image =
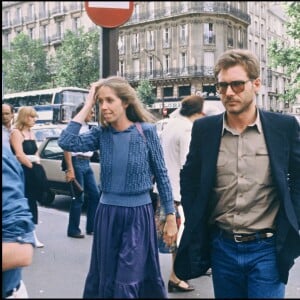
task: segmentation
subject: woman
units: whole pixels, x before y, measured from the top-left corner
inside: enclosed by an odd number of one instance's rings
[[[43,196],[41,190],[37,185],[37,181],[34,172],[34,164],[39,163],[38,149],[34,132],[31,129],[35,124],[36,119],[38,115],[34,108],[30,106],[24,106],[19,109],[17,118],[15,124],[14,128],[11,133],[10,137],[10,141],[11,147],[16,156],[16,157],[21,164],[23,168],[25,177],[25,195],[28,200],[29,205],[33,218],[34,224],[38,224],[38,212],[37,201]],[[38,239],[35,232],[34,233],[36,247],[40,248],[45,246]]]
[[[148,124],[155,119],[143,107],[134,90],[127,81],[120,77],[112,76],[92,84],[91,88],[84,107],[73,119],[60,136],[59,144],[65,151],[91,151],[100,150],[101,180],[101,195],[95,218],[93,242],[90,267],[85,283],[84,298],[166,298],[166,292],[160,269],[153,209],[149,192],[152,187],[152,175],[154,175],[161,196],[161,200],[167,215],[167,219],[164,229],[165,242],[169,245],[176,240],[177,230],[172,192],[164,161],[161,147],[154,124]],[[99,103],[101,126],[93,128],[88,132],[78,135],[82,123],[97,101]],[[143,136],[135,124],[141,121]]]

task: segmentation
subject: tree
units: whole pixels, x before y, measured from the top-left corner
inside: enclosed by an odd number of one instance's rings
[[[137,89],[137,93],[141,101],[146,105],[151,106],[155,101],[155,96],[153,91],[154,87],[152,85],[149,80],[144,79],[140,81],[138,86]]]
[[[295,43],[293,46],[286,47],[280,42],[276,40],[272,41],[268,49],[268,53],[271,59],[271,66],[276,67],[280,66],[285,67],[286,73],[291,79],[291,80],[284,94],[280,95],[285,102],[293,103],[296,99],[296,98],[300,93],[300,74],[299,70],[300,64],[300,25],[299,21],[300,17],[300,2],[291,2],[287,7],[287,15],[289,16],[289,20],[287,23],[287,34],[293,38]]]
[[[60,86],[73,86],[87,88],[91,82],[97,81],[99,78],[99,34],[97,30],[95,30],[84,33],[82,28],[76,33],[69,30],[65,33],[64,39],[60,47],[57,49],[56,56],[51,58],[51,68],[53,73],[55,85]]]
[[[27,35],[23,33],[19,33],[11,43],[11,50],[7,50],[3,49],[2,60],[2,65],[4,76],[5,93],[24,91],[38,89],[45,87],[50,83],[50,77],[49,70],[47,66],[47,54],[44,50],[44,48],[40,40],[33,40]]]

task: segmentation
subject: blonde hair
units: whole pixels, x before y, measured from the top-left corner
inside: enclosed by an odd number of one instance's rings
[[[154,123],[157,119],[148,111],[147,111],[143,104],[138,98],[137,94],[133,87],[122,77],[116,76],[111,76],[104,79],[100,79],[96,87],[94,97],[97,102],[98,98],[98,93],[101,87],[107,87],[111,88],[120,99],[123,103],[128,105],[126,109],[126,115],[129,120],[133,122],[149,122]],[[104,126],[108,126],[108,123],[104,119],[100,109],[100,114],[99,118],[102,125]]]
[[[33,107],[29,106],[24,106],[19,108],[17,118],[15,122],[15,126],[14,127],[22,131],[27,124],[28,122],[28,117],[30,116],[34,117],[38,117],[38,115],[36,111]]]

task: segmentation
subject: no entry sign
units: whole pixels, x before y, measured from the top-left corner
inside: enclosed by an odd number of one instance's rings
[[[128,21],[132,14],[134,5],[134,1],[116,1],[112,2],[100,1],[85,1],[85,8],[88,15],[93,22],[97,25],[101,26],[105,28],[113,28],[118,27]]]

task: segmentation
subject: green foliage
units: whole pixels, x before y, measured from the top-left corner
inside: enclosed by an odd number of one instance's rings
[[[139,98],[144,104],[149,106],[153,104],[155,101],[155,96],[153,91],[154,87],[152,85],[149,80],[148,80],[145,79],[140,81],[138,86],[137,89],[137,93]]]
[[[58,49],[55,58],[51,57],[51,67],[55,75],[54,76],[55,85],[60,86],[74,86],[86,88],[93,82],[99,80],[99,34],[97,30],[89,31],[91,32],[84,33],[82,27],[77,34],[69,30],[65,34],[62,45]]]
[[[9,93],[23,91],[48,88],[59,86],[73,86],[87,88],[91,82],[99,80],[99,34],[96,29],[85,34],[81,28],[77,33],[67,31],[62,41],[61,46],[57,49],[56,56],[48,57],[43,45],[40,40],[32,40],[29,36],[22,33],[18,34],[11,44],[11,49],[7,50],[3,49],[2,58],[2,65],[4,77],[4,85],[5,93]]]
[[[286,75],[291,78],[291,80],[284,94],[279,96],[286,102],[290,102],[292,103],[296,100],[296,96],[300,94],[300,75],[299,71],[300,65],[300,49],[299,45],[300,37],[300,25],[299,21],[300,15],[300,2],[291,2],[287,7],[287,13],[289,17],[289,21],[287,23],[287,32],[294,40],[296,46],[292,46],[288,47],[284,46],[280,41],[275,40],[271,42],[268,48],[268,53],[272,67],[284,67]]]
[[[4,76],[4,83],[5,93],[32,90],[46,87],[50,80],[50,76],[47,64],[47,55],[40,40],[32,40],[27,34],[19,33],[11,44],[11,50],[7,50],[3,49],[2,60],[2,65]]]

